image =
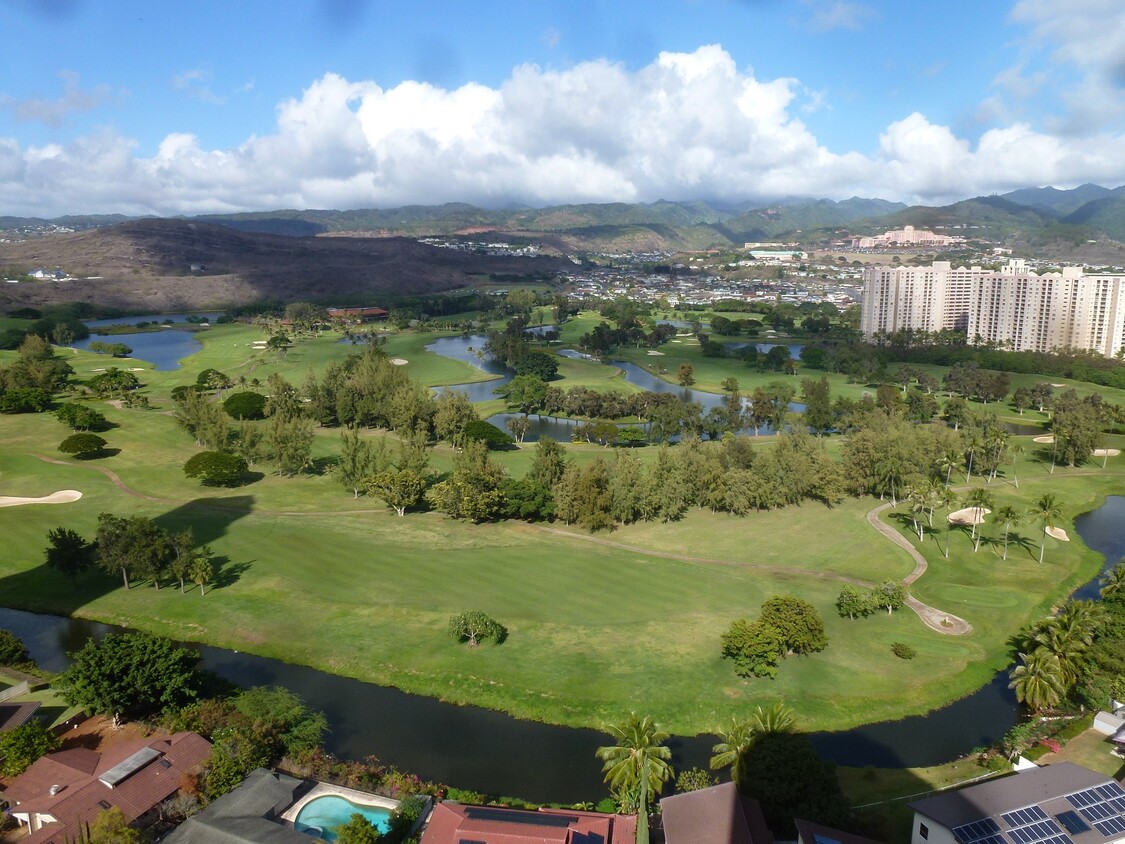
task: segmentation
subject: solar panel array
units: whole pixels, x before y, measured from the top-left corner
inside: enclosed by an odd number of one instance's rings
[[[1035,805],[1004,814],[1001,817],[1010,828],[1007,832],[1008,837],[1017,844],[1072,844],[1071,840],[1055,821],[1050,819],[1040,806]]]
[[[1066,796],[1068,801],[1100,833],[1106,838],[1125,832],[1125,789],[1115,782]]]
[[[1030,824],[1034,822],[1047,819],[1047,814],[1037,805],[1036,805],[1001,815],[1008,827],[1015,828]]]
[[[961,844],[1009,844],[1002,834],[998,825],[991,817],[980,820],[954,828],[953,834]]]

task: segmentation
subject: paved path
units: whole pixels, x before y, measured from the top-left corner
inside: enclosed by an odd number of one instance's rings
[[[927,570],[928,562],[907,538],[879,518],[881,513],[893,507],[893,503],[885,503],[876,507],[867,513],[867,520],[871,526],[888,539],[909,553],[915,564],[914,570],[902,580],[908,587],[918,580]],[[922,603],[913,597],[909,597],[905,604],[916,613],[928,627],[952,635],[963,635],[971,632],[972,626],[965,620]]]

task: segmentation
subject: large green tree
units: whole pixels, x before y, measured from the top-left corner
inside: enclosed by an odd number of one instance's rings
[[[92,565],[96,556],[96,546],[74,531],[64,527],[59,527],[49,531],[47,536],[49,544],[45,551],[46,565],[64,575],[76,585],[78,576]]]
[[[99,642],[91,639],[80,650],[70,653],[71,666],[54,681],[65,700],[72,705],[84,706],[89,712],[110,716],[118,725],[122,718],[151,717],[167,709],[184,705],[197,697],[201,681],[195,669],[199,656],[168,640],[139,633],[117,634],[112,632]]]
[[[796,654],[806,654],[822,650],[829,645],[824,624],[815,607],[807,601],[793,596],[772,596],[763,603],[759,620],[775,628],[780,633],[785,649]]]
[[[0,775],[11,777],[18,776],[39,758],[58,749],[61,745],[61,740],[37,718],[0,734]]]

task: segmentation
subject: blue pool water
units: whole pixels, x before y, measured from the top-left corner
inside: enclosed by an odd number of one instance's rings
[[[390,810],[384,808],[358,805],[340,796],[326,795],[312,800],[301,809],[295,821],[295,826],[299,831],[311,834],[319,833],[319,837],[328,841],[336,841],[335,829],[348,822],[353,814],[361,814],[376,826],[382,834],[389,831]]]

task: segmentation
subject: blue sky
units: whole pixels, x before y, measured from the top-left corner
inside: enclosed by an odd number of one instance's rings
[[[0,14],[0,214],[41,215],[105,212],[173,214],[297,207],[374,207],[455,201],[492,205],[671,199],[764,200],[788,196],[873,196],[931,204],[1032,185],[1125,182],[1125,5],[1118,0],[953,0],[911,4],[886,0],[571,0],[376,2],[357,0],[192,0],[6,0]]]

